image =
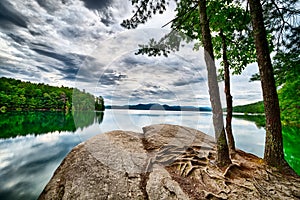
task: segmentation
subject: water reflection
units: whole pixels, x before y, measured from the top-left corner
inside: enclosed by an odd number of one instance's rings
[[[69,131],[74,132],[77,128],[81,128],[87,127],[94,123],[95,123],[95,119],[98,123],[102,123],[104,112],[92,112],[92,111],[67,113],[63,112],[41,111],[29,111],[25,112],[11,111],[13,112],[0,113],[0,138],[7,138],[14,137],[22,135],[35,134],[35,135],[58,131]]]
[[[296,172],[299,176],[300,174],[300,147],[299,142],[300,144],[300,138],[299,136],[300,132],[300,128],[298,127],[288,127],[284,126],[283,129],[283,143],[284,147],[285,159]]]
[[[284,126],[282,128],[283,141],[284,151],[284,155],[285,159],[298,175],[300,175],[300,147],[299,142],[300,144],[300,136],[299,138],[300,131],[300,127]],[[265,116],[263,115],[234,115],[234,118],[236,118],[249,121],[250,122],[254,122],[258,128],[265,128]],[[262,142],[266,139],[261,139],[258,141]],[[252,141],[254,139],[248,138]],[[264,147],[264,143],[263,142],[262,147]],[[261,157],[263,157],[263,154],[261,154]],[[255,154],[258,155],[260,154]]]
[[[213,136],[212,113],[192,112],[160,111],[115,110],[106,110],[104,118],[104,113],[100,112],[79,112],[66,114],[58,112],[28,112],[5,114],[0,114],[0,134],[2,138],[0,141],[0,200],[12,199],[16,200],[21,199],[36,199],[52,176],[55,170],[70,150],[79,143],[88,139],[100,133],[118,129],[140,132],[142,132],[142,127],[153,124],[164,123],[182,125],[197,129]],[[245,151],[250,152],[259,156],[263,156],[265,136],[265,130],[260,126],[256,126],[261,119],[254,119],[254,117],[246,118],[240,117],[233,117],[233,131],[237,147]],[[285,157],[292,166],[299,172],[299,151],[299,129],[292,134],[287,134],[284,132],[292,132],[283,128],[284,136]]]
[[[263,115],[247,115],[241,114],[243,115],[233,115],[233,117],[237,119],[241,119],[246,120],[250,122],[254,122],[257,127],[260,128],[264,128],[265,126],[265,116]]]
[[[251,121],[246,120],[239,117],[238,118],[234,117],[233,116],[232,122],[232,126],[234,138],[236,143],[236,147],[242,150],[256,155],[260,157],[263,157],[264,150],[265,136],[265,130],[261,127],[256,126],[256,124]]]
[[[16,200],[21,199],[36,199],[46,184],[61,161],[74,146],[83,141],[83,136],[87,133],[91,135],[99,133],[100,129],[99,125],[103,119],[103,113],[87,112],[65,114],[58,112],[25,112],[20,113],[10,113],[13,115],[4,115],[0,116],[2,120],[6,116],[10,120],[1,121],[0,132],[8,139],[0,139],[0,199],[12,199]],[[30,127],[35,125],[48,132],[37,131],[36,127]],[[13,130],[3,130],[7,127],[12,127]],[[8,138],[10,133],[13,137]],[[48,125],[51,127],[44,127]],[[17,120],[20,120],[18,124]],[[17,126],[13,128],[13,125]]]
[[[208,112],[199,112],[177,111],[150,110],[120,110],[116,109],[114,110],[107,110],[103,124],[106,126],[102,126],[103,128],[103,132],[116,129],[129,131],[142,132],[142,127],[148,126],[154,124],[172,124],[185,126],[193,128],[200,130],[205,133],[213,136],[212,114]]]

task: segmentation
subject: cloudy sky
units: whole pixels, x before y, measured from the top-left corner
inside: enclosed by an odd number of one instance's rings
[[[41,82],[57,86],[66,86],[84,89],[96,95],[103,95],[107,104],[117,105],[143,103],[159,103],[173,105],[185,105],[204,106],[209,105],[209,100],[205,64],[203,60],[203,51],[193,51],[191,43],[184,45],[179,52],[173,53],[167,58],[163,57],[149,57],[135,54],[139,44],[146,44],[150,38],[158,39],[168,33],[168,29],[159,28],[174,17],[173,4],[164,15],[156,16],[150,21],[134,30],[125,30],[119,24],[125,19],[132,15],[130,2],[126,0],[32,0],[0,0],[0,76],[16,78],[26,81]],[[248,83],[249,77],[258,70],[256,65],[252,63],[241,76],[232,77],[232,89],[234,104],[238,105],[257,101],[262,99],[261,94],[260,83]],[[220,90],[223,95],[222,84]]]

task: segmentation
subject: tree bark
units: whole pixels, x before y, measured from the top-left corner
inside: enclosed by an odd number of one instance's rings
[[[223,33],[223,30],[221,29],[219,34],[222,40],[222,53],[224,68],[224,76],[225,88],[226,102],[227,106],[226,125],[226,130],[229,148],[233,154],[235,151],[235,143],[232,131],[232,98],[230,90],[230,75],[229,64],[227,56],[227,49],[226,38]]]
[[[207,16],[206,9],[206,0],[199,0],[198,3],[200,18],[200,23],[202,34],[202,41],[204,48],[204,56],[207,68],[208,74],[208,83],[210,99],[212,108],[213,116],[213,120],[215,135],[215,139],[217,143],[217,159],[216,161],[218,166],[221,167],[231,164],[231,161],[229,155],[229,151],[226,138],[225,131],[223,123],[223,113],[221,105],[219,90],[217,79],[215,62],[214,61],[214,56],[209,23]]]
[[[257,59],[261,81],[265,111],[266,123],[266,135],[264,157],[265,162],[269,165],[276,167],[280,169],[284,168],[288,165],[284,159],[282,132],[279,103],[275,82],[268,44],[266,30],[264,25],[262,5],[261,6],[260,0],[249,0],[251,18],[253,27],[253,32],[255,40],[256,51],[257,55]]]

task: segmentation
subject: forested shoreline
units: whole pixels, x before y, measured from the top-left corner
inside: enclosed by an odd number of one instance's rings
[[[37,83],[26,82],[10,78],[0,77],[0,109],[3,113],[8,110],[15,110],[19,111],[24,110],[52,110],[59,111],[82,110],[93,110],[102,111],[105,109],[104,104],[104,100],[101,96],[97,97],[91,94],[84,91],[81,91],[75,88],[63,87],[65,86],[58,87],[52,86],[45,84],[41,83],[35,84]]]
[[[300,118],[299,120],[300,112],[300,108],[299,104],[300,100],[300,81],[297,77],[295,78],[290,80],[284,83],[282,87],[278,90],[278,96],[281,114],[281,120],[283,125],[293,126],[297,126],[298,128],[300,125]],[[263,114],[264,112],[264,104],[262,100],[258,102],[245,105],[237,106],[233,107],[233,112],[240,113],[248,114],[251,113],[256,113]]]

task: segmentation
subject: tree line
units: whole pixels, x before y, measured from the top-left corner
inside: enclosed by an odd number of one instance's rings
[[[150,39],[149,43],[140,45],[137,54],[145,54],[149,56],[161,55],[168,56],[170,52],[179,51],[181,42],[199,41],[194,48],[198,50],[201,45],[205,51],[204,56],[208,73],[208,84],[213,116],[213,120],[217,145],[217,165],[221,167],[228,166],[231,162],[229,152],[235,154],[235,145],[231,128],[232,108],[232,97],[230,93],[230,74],[239,74],[249,64],[256,61],[260,72],[252,78],[261,80],[263,96],[264,111],[266,119],[266,137],[264,159],[267,164],[283,170],[292,171],[284,159],[282,136],[282,130],[280,118],[280,112],[276,81],[281,85],[291,84],[299,92],[299,75],[299,54],[300,50],[299,29],[299,10],[297,10],[297,0],[288,1],[276,0],[269,0],[265,1],[253,0],[246,1],[244,5],[239,1],[227,0],[187,0],[179,1],[175,0],[176,6],[175,10],[176,16],[172,21],[166,24],[171,24],[171,32],[158,41]],[[132,17],[123,21],[121,25],[128,29],[135,28],[140,24],[144,23],[154,15],[163,13],[171,0],[151,0],[147,1],[137,0],[130,0],[134,8]],[[226,132],[224,128],[217,79],[215,58],[222,59],[222,77],[225,81],[225,89],[227,105]],[[272,61],[270,54],[274,50],[275,56]]]
[[[13,110],[58,110],[62,111],[79,110],[93,110],[104,111],[104,99],[100,96],[101,97],[96,97],[93,95],[84,91],[81,91],[75,88],[71,88],[62,86],[60,87],[56,87],[41,83],[35,84],[37,83],[26,82],[18,80],[12,78],[0,77],[0,111]]]
[[[278,91],[278,95],[280,107],[281,114],[280,115],[282,124],[285,126],[298,127],[300,127],[300,108],[299,104],[300,100],[300,80],[295,80],[293,81],[289,81],[284,84]],[[240,113],[248,114],[251,113],[260,113],[262,114],[266,111],[264,111],[264,106],[263,101],[259,101],[259,102],[252,103],[250,104],[237,106],[233,107],[233,112]]]

